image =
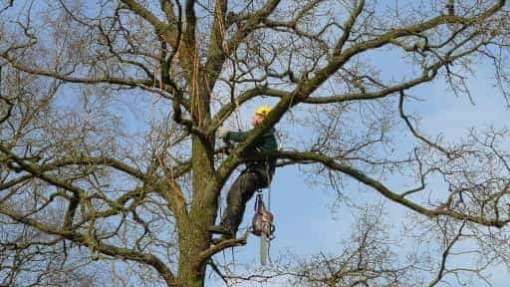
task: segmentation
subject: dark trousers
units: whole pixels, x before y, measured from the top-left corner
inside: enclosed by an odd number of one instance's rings
[[[268,182],[267,178],[256,171],[252,170],[245,170],[240,174],[231,187],[227,196],[227,206],[222,219],[221,224],[223,226],[228,230],[235,234],[237,231],[240,224],[241,224],[247,202],[249,201],[257,190],[268,186]]]

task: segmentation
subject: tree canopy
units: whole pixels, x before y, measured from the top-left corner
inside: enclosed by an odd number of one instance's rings
[[[486,96],[471,93],[469,81],[482,64],[494,80],[486,85],[498,87],[503,101],[508,101],[510,17],[505,0],[411,1],[317,0],[213,0],[142,0],[56,1],[2,0],[0,27],[1,96],[0,107],[0,284],[11,286],[100,286],[104,284],[148,286],[204,286],[208,274],[214,274],[228,285],[248,281],[287,280],[295,285],[314,286],[434,286],[469,273],[487,283],[484,270],[494,263],[506,262],[508,251],[497,248],[508,239],[504,229],[510,223],[509,151],[504,149],[509,131],[497,129],[473,130],[461,141],[444,135],[423,133],[419,127],[419,110],[405,108],[431,99],[415,92],[428,85],[441,82],[449,88],[445,95],[478,99]],[[242,248],[247,238],[234,238],[212,243],[208,228],[218,219],[222,191],[246,161],[266,157],[278,158],[278,167],[297,166],[343,198],[357,196],[345,186],[354,182],[391,205],[409,209],[409,219],[433,233],[441,250],[439,258],[403,258],[392,252],[381,210],[371,205],[355,209],[359,220],[353,228],[353,239],[338,256],[318,256],[261,272],[237,273],[215,262],[213,256],[228,248]],[[274,107],[261,126],[253,129],[247,139],[227,153],[215,135],[219,126],[233,126],[261,102]],[[264,133],[275,126],[281,133],[281,149],[272,154],[246,154],[247,149]],[[479,265],[451,269],[447,262],[455,244],[469,242],[462,252],[477,258]]]

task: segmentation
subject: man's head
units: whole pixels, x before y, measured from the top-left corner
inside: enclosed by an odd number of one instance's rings
[[[252,124],[253,126],[257,126],[261,124],[267,115],[268,115],[272,108],[269,106],[261,106],[257,108],[252,118]]]

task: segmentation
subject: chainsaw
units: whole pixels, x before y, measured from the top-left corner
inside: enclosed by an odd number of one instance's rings
[[[261,191],[257,195],[255,205],[255,213],[252,222],[251,232],[255,235],[260,237],[260,260],[262,265],[266,265],[269,254],[269,244],[272,239],[274,239],[275,226],[273,223],[274,217],[272,213],[266,208],[263,201],[263,197]]]

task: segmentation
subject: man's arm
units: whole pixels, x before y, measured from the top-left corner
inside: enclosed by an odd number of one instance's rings
[[[225,139],[228,140],[236,142],[240,142],[244,141],[247,137],[249,133],[249,131],[245,131],[235,132],[230,131],[226,134]]]

